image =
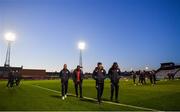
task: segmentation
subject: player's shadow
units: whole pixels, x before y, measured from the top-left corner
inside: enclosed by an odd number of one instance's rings
[[[54,98],[60,99],[62,97],[59,95],[49,95]]]
[[[110,101],[111,103],[111,100],[106,98],[102,98],[103,101]]]
[[[89,99],[82,98],[81,100],[80,98],[80,101],[92,103],[97,103],[97,101]]]

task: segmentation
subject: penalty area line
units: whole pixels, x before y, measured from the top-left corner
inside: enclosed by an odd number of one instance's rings
[[[157,111],[159,110],[148,108],[142,107],[131,105],[124,104],[120,103],[118,103],[107,101],[102,101],[102,102],[109,104],[121,106],[128,107],[136,109],[144,110],[149,111]],[[49,91],[60,94],[61,92],[51,89],[37,85],[31,85],[31,86],[42,89],[48,91]],[[91,100],[94,101],[98,101],[94,98],[86,97],[82,97],[85,99]],[[72,94],[68,93],[68,95],[74,96],[76,95]]]

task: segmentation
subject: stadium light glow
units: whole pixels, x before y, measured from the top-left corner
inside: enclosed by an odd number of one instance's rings
[[[6,40],[10,42],[15,41],[16,37],[15,33],[9,32],[7,32],[7,34],[6,32],[4,36]]]
[[[83,68],[82,53],[82,52],[85,48],[86,45],[84,41],[83,43],[82,41],[78,43],[78,47],[80,51],[79,61],[79,65]]]
[[[80,42],[78,43],[78,47],[80,50],[84,50],[86,45],[85,42]]]
[[[144,68],[147,70],[150,68],[146,67]]]

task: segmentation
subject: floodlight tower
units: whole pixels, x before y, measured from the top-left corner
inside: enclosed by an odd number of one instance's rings
[[[16,35],[15,34],[11,32],[7,32],[7,34],[6,32],[4,36],[5,38],[5,39],[8,43],[6,55],[6,59],[4,65],[4,67],[10,67],[10,58],[11,48],[11,44],[14,40],[15,42]]]
[[[82,68],[83,67],[82,56],[82,52],[85,48],[85,44],[86,46],[85,42],[79,42],[78,45],[78,47],[80,51],[79,64]]]

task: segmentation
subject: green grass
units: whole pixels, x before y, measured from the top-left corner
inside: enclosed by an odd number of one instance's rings
[[[46,110],[50,111],[57,110],[82,110],[80,111],[89,110],[99,110],[103,111],[108,110],[139,110],[137,109],[127,107],[104,103],[100,105],[95,101],[87,100],[86,99],[82,100],[78,98],[72,96],[68,96],[67,100],[61,100],[60,94],[53,92],[45,90],[32,86],[33,85],[37,85],[51,89],[61,91],[61,84],[59,80],[40,80],[36,81],[22,81],[21,86],[13,88],[6,88],[6,81],[0,81],[0,110]],[[155,109],[160,110],[180,110],[180,80],[176,80],[174,81],[159,81],[157,85],[153,86],[149,84],[141,86],[134,86],[131,81],[120,81],[120,86],[119,97],[120,103],[125,104]],[[83,96],[94,98],[96,98],[95,80],[84,80],[83,85]],[[105,83],[103,98],[105,100],[109,100],[110,96],[110,82],[108,79]],[[74,94],[75,92],[73,83],[70,79],[69,83],[69,87],[68,92]]]

